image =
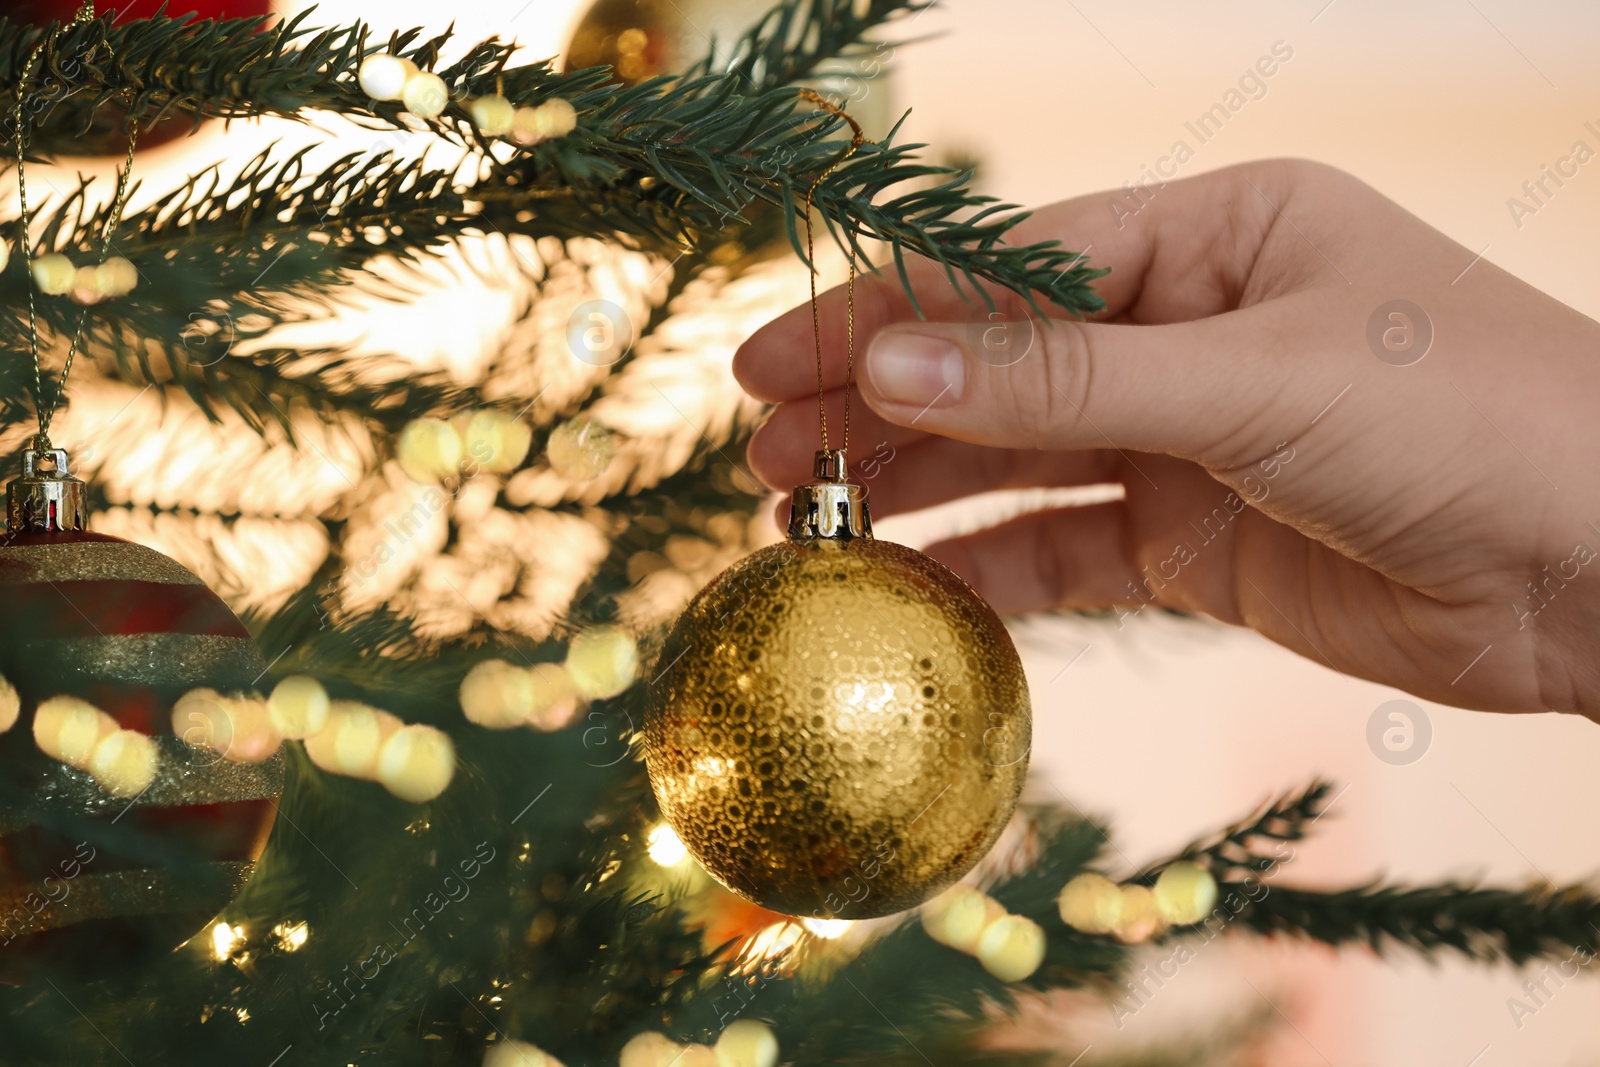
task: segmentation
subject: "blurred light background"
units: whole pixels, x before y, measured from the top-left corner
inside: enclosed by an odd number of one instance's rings
[[[1275,44],[1293,54],[1183,170],[1185,176],[1253,158],[1293,154],[1347,168],[1472,250],[1591,316],[1600,314],[1600,162],[1589,164],[1535,215],[1514,220],[1506,202],[1581,139],[1600,149],[1600,67],[1600,6],[1567,0],[1287,0],[1193,4],[1169,0],[950,0],[911,27],[924,42],[896,51],[892,104],[914,109],[905,137],[981,161],[986,192],[1034,205],[1132,182],[1223,95]],[[1126,626],[1074,620],[1031,620],[1016,627],[1036,697],[1035,792],[1111,818],[1122,853],[1138,864],[1246,811],[1265,796],[1324,773],[1345,787],[1319,834],[1280,876],[1287,882],[1345,886],[1375,877],[1566,881],[1594,875],[1600,824],[1600,726],[1559,716],[1499,717],[1422,704],[1433,734],[1423,758],[1402,766],[1380,760],[1366,739],[1374,709],[1403,694],[1339,676],[1244,633],[1201,623],[1146,617]],[[1209,946],[1119,1032],[1109,1015],[1074,1004],[1042,1005],[1021,1024],[1036,1035],[1060,1027],[1067,1059],[1085,1042],[1143,1042],[1257,1011],[1281,1023],[1259,1061],[1279,1065],[1439,1064],[1448,1067],[1592,1063],[1600,982],[1591,974],[1563,988],[1519,1025],[1506,1005],[1530,975],[1451,962],[1426,966],[1402,952],[1386,960],[1286,944]],[[541,55],[558,53],[579,11],[573,0],[484,0],[471,4],[323,2],[318,21],[365,17],[379,28],[453,25],[461,41],[499,33]],[[155,150],[174,160],[213,158],[224,132],[212,127],[195,143]],[[931,519],[907,535],[927,538]]]

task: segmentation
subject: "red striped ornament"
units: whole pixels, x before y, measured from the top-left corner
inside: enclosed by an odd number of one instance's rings
[[[83,483],[67,474],[65,453],[50,451],[55,470],[42,470],[32,449],[25,453],[24,476],[10,486],[10,530],[0,541],[0,673],[15,686],[22,704],[18,722],[0,738],[0,980],[19,982],[44,972],[96,977],[138,966],[198,933],[237,894],[270,833],[284,774],[280,756],[258,764],[231,761],[172,735],[171,708],[183,693],[202,686],[237,694],[260,684],[267,667],[241,621],[194,574],[164,555],[134,543],[83,529]],[[108,794],[89,774],[47,756],[34,742],[31,719],[39,702],[59,694],[80,697],[110,715],[118,725],[153,737],[160,751],[160,770],[149,788],[131,801]]]

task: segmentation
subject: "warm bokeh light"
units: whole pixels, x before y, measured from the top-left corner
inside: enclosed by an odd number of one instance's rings
[[[272,929],[273,936],[277,944],[282,950],[292,952],[297,950],[304,946],[309,938],[309,930],[308,923],[304,921],[297,922],[282,922],[275,925]]]
[[[212,940],[213,954],[217,960],[228,960],[245,936],[244,926],[234,926],[224,922],[217,922],[212,929]]]
[[[805,932],[805,928],[798,922],[784,921],[764,927],[749,939],[740,952],[735,969],[741,971],[754,970],[762,961],[781,956],[797,944]]]
[[[688,856],[687,849],[673,829],[664,823],[653,828],[649,833],[647,840],[647,848],[650,856],[657,864],[666,867],[676,866]]]
[[[812,934],[820,938],[831,940],[842,937],[853,925],[851,921],[839,919],[835,920],[811,918],[802,919],[802,925]]]

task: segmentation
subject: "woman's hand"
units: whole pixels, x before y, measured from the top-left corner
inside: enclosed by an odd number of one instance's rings
[[[1000,611],[1171,606],[1247,626],[1323,664],[1450,704],[1489,709],[1600,712],[1600,326],[1457,245],[1354,178],[1321,165],[1273,160],[1149,188],[1136,214],[1129,193],[1096,194],[1043,209],[1018,228],[1015,241],[1058,238],[1114,271],[1099,284],[1108,309],[1092,321],[1033,322],[1020,299],[997,293],[998,314],[957,294],[934,264],[913,264],[912,280],[929,320],[919,320],[896,281],[872,278],[858,292],[859,387],[870,410],[853,409],[856,463],[886,441],[895,454],[871,482],[873,510],[881,517],[999,488],[1121,483],[1122,501],[1038,512],[927,550],[969,580]],[[818,436],[810,309],[798,308],[763,328],[739,351],[734,370],[747,391],[778,406],[749,446],[753,469],[776,488],[807,482]],[[829,420],[837,428],[845,379],[843,290],[822,298]]]

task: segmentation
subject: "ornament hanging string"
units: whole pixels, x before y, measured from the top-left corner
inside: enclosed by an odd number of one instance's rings
[[[812,205],[814,193],[821,183],[854,155],[863,143],[869,143],[861,127],[843,108],[833,103],[814,90],[805,88],[799,90],[800,97],[848,123],[852,131],[851,143],[811,184],[804,195],[804,212],[807,257],[810,270],[810,304],[813,322],[818,390],[819,418],[822,447],[825,452],[830,450],[824,386],[823,361],[813,236]],[[856,275],[855,256],[848,252],[846,373],[841,450],[847,453],[849,441],[849,409],[854,373],[854,294]]]
[[[13,115],[17,159],[20,241],[24,262],[31,268],[33,260],[25,172],[25,161],[28,139],[23,113],[27,86],[41,57],[65,29],[93,21],[96,17],[93,0],[84,0],[70,21],[41,40],[30,53],[18,80]],[[34,375],[34,397],[39,429],[31,443],[36,452],[45,453],[52,449],[48,432],[55,413],[65,395],[67,383],[87,322],[88,306],[80,309],[54,397],[46,401],[43,380],[41,345],[36,306],[37,284],[28,285],[28,336]],[[105,264],[126,203],[138,131],[137,123],[130,119],[127,156],[119,172],[115,195],[103,225],[100,244],[99,266]],[[117,57],[109,41],[103,38],[102,42],[113,60]]]

